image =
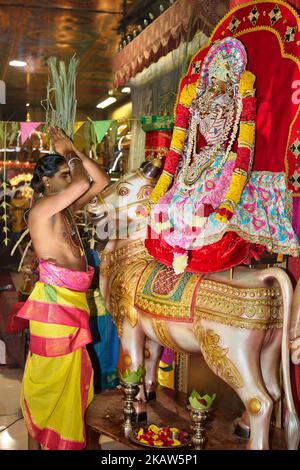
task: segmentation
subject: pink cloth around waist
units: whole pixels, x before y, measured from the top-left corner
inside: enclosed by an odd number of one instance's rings
[[[54,263],[44,260],[40,260],[39,265],[39,280],[44,283],[61,287],[80,292],[86,292],[90,286],[94,273],[94,268],[88,265],[88,271],[79,271],[59,266]]]

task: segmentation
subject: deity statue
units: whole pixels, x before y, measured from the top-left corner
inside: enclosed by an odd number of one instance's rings
[[[163,264],[172,265],[177,274],[184,271],[195,272],[215,272],[225,270],[242,263],[250,263],[251,258],[258,259],[265,250],[295,256],[300,254],[299,242],[291,224],[292,196],[286,187],[284,172],[252,171],[255,137],[256,100],[254,87],[255,75],[246,70],[247,54],[244,45],[236,38],[228,37],[212,44],[203,62],[199,79],[196,85],[187,85],[180,95],[176,110],[175,125],[171,146],[166,158],[163,173],[143,209],[151,210],[151,220],[145,244],[150,254]]]

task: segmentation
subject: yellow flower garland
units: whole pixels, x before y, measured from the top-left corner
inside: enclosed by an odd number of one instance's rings
[[[245,185],[247,180],[247,173],[243,170],[239,168],[236,168],[232,175],[229,187],[223,202],[217,209],[224,209],[232,214],[236,206],[239,202]],[[250,149],[253,147],[255,138],[255,122],[240,122],[238,140],[239,147],[247,147]],[[253,73],[247,71],[242,74],[239,86],[239,90],[242,97],[253,96],[254,92],[253,88],[256,77]],[[225,215],[217,213],[216,218],[219,222],[226,223],[228,219]]]
[[[170,146],[171,149],[173,149],[178,152],[181,152],[183,148],[186,135],[186,129],[175,127],[173,133],[172,140]]]
[[[155,188],[152,191],[149,197],[150,205],[143,204],[143,206],[149,213],[149,209],[151,209],[151,203],[153,204],[155,203],[166,193],[169,188],[171,184],[173,179],[172,175],[168,174],[167,172],[163,171],[159,179],[156,184]]]
[[[173,180],[173,176],[167,172],[163,171],[160,177],[151,193],[147,202],[143,204],[144,209],[149,213],[151,209],[151,205],[157,203],[160,198],[167,192]],[[179,97],[178,104],[185,106],[186,108],[190,107],[192,102],[195,97],[199,81],[198,79],[195,83],[190,84],[186,84],[182,90]],[[187,129],[176,127],[174,129],[170,146],[170,149],[174,149],[177,153],[181,153],[183,149],[187,130]]]
[[[223,208],[233,213],[235,207],[238,203],[247,180],[247,174],[238,168],[233,173],[228,191],[223,202],[219,207],[221,209]],[[149,202],[142,204],[149,214],[152,204],[157,203],[160,198],[167,192],[172,183],[173,176],[164,170],[155,187],[149,197]],[[253,147],[255,136],[255,123],[251,122],[240,122],[238,141],[239,147],[246,146],[249,148]],[[256,76],[247,70],[242,76],[239,85],[239,90],[242,97],[249,96],[253,96],[253,88]],[[195,97],[199,80],[194,83],[185,85],[179,97],[178,103],[188,108],[190,107],[192,102]],[[184,145],[187,129],[175,127],[173,133],[170,148],[175,150],[176,152],[181,153]],[[217,221],[226,222],[227,218],[221,214],[216,214]]]
[[[188,108],[190,107],[192,102],[195,97],[196,91],[199,83],[199,79],[194,83],[185,85],[181,93],[179,98],[178,103]]]
[[[241,79],[239,85],[239,91],[241,96],[245,96],[252,90],[253,90],[256,77],[253,73],[249,71],[246,71],[242,74]]]
[[[251,122],[245,123],[247,122],[241,122],[240,125],[240,129],[238,139],[239,146],[251,146],[254,144],[255,130],[255,126],[253,122],[249,123]]]

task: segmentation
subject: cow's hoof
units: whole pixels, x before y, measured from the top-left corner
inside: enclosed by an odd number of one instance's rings
[[[248,440],[250,437],[250,427],[248,426],[239,419],[241,418],[237,418],[234,422],[234,427],[233,434],[239,438]]]
[[[134,421],[137,423],[146,422],[147,420],[147,413],[145,412],[141,412],[139,413],[135,413],[134,416]]]
[[[156,393],[153,389],[153,391],[147,392],[145,393],[147,402],[154,400],[156,400]]]

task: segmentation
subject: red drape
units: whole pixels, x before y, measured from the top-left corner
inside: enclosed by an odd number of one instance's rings
[[[299,164],[300,146],[300,115],[299,111],[300,91],[300,33],[299,29],[300,20],[294,9],[287,4],[274,1],[265,2],[243,6],[228,13],[215,30],[207,46],[196,54],[191,63],[187,74],[181,82],[181,90],[187,82],[193,83],[200,75],[192,72],[201,68],[201,63],[213,41],[229,36],[235,36],[245,45],[248,56],[248,67],[256,76],[256,92],[258,100],[258,105],[256,129],[256,140],[253,169],[268,171],[285,171],[287,176],[288,188],[292,190],[294,195],[300,196],[300,168]],[[280,14],[274,14],[277,4],[280,10]]]
[[[242,5],[249,2],[245,0],[230,0],[230,9],[235,7],[238,6]],[[300,9],[300,0],[290,0],[286,3],[288,3],[297,8],[298,9]],[[254,5],[256,3],[255,0],[253,0]]]
[[[168,131],[151,131],[146,133],[145,142],[145,159],[148,160],[155,156],[165,156],[170,146],[171,139],[172,135],[172,130]]]

